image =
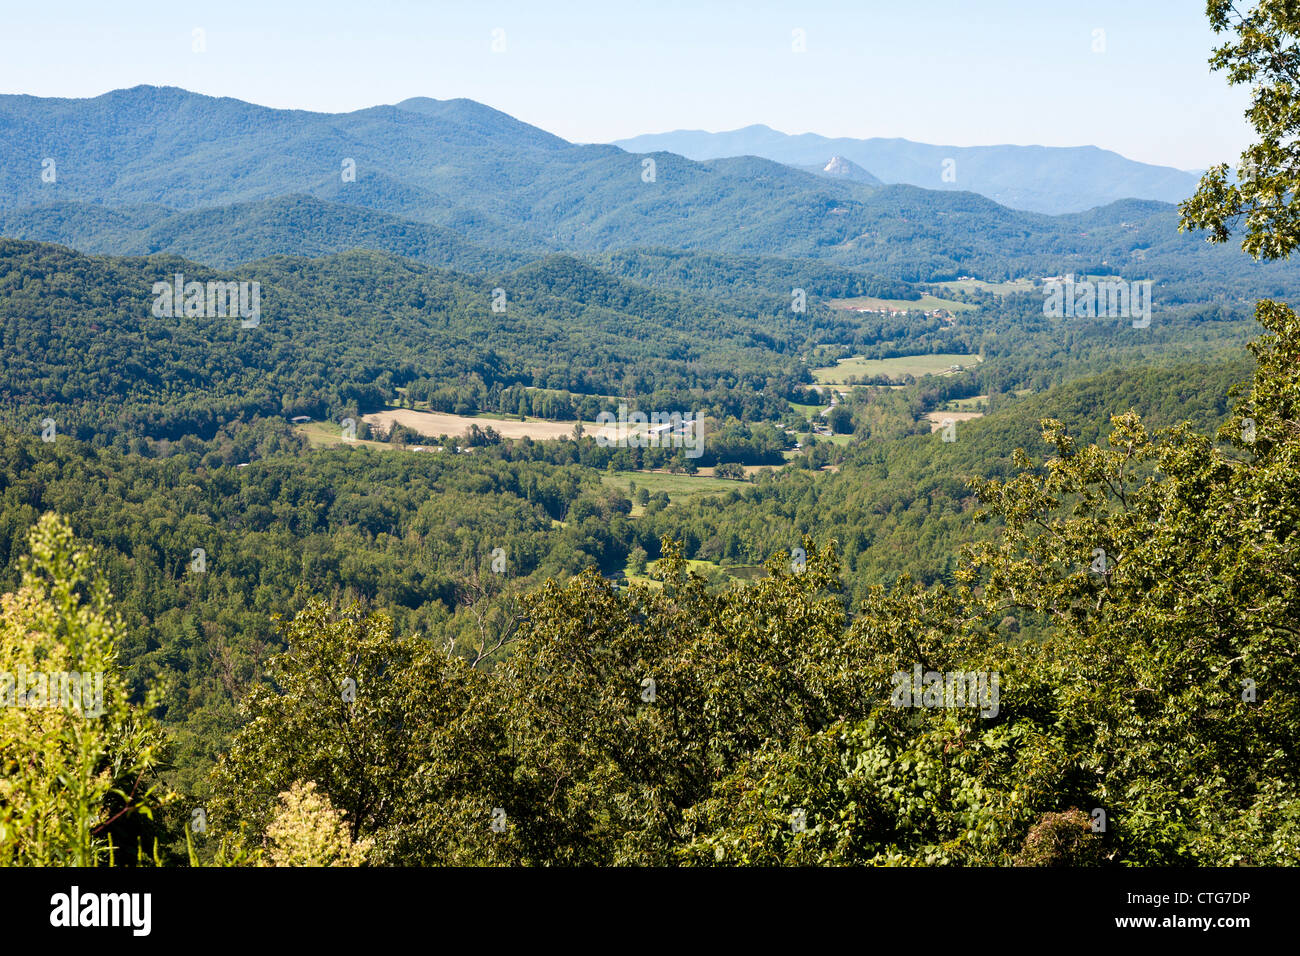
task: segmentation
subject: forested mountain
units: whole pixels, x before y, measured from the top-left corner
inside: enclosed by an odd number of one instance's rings
[[[1001,145],[962,147],[925,144],[898,138],[867,138],[827,137],[811,133],[788,135],[761,124],[724,132],[685,130],[643,135],[617,141],[613,144],[634,153],[667,151],[701,161],[740,156],[758,156],[802,168],[826,163],[830,157],[842,157],[886,183],[902,183],[940,190],[971,190],[1010,208],[1052,214],[1080,211],[1125,199],[1149,199],[1168,203],[1179,202],[1196,187],[1197,174],[1127,159],[1116,153],[1092,146],[1060,147]]]
[[[1277,295],[1300,286],[1294,265],[1254,263],[1239,251],[1178,233],[1174,208],[1157,202],[1121,202],[1068,217],[1019,212],[970,192],[900,186],[874,187],[798,170],[752,156],[696,162],[668,152],[640,157],[611,146],[581,146],[567,142],[470,100],[419,100],[340,115],[278,110],[167,88],[135,87],[84,101],[0,96],[0,227],[11,237],[67,243],[88,252],[136,253],[171,252],[216,266],[272,254],[317,255],[360,245],[454,268],[489,268],[494,255],[479,247],[508,250],[593,252],[647,246],[789,258],[810,258],[910,281],[933,281],[967,274],[991,280],[1072,272],[1117,274],[1185,285],[1205,282],[1241,303],[1261,287]],[[192,132],[162,141],[148,132],[163,122]],[[41,179],[45,159],[54,161],[54,181]],[[355,162],[355,180],[344,180],[344,159]]]
[[[545,247],[508,248],[482,245],[466,240],[460,232],[356,207],[297,195],[180,213],[160,207],[108,207],[90,203],[70,202],[0,213],[0,234],[14,238],[68,246],[87,253],[144,256],[166,253],[222,269],[274,255],[318,256],[366,248],[461,272],[500,273],[554,253]],[[810,294],[828,296],[878,295],[893,298],[920,298],[908,283],[816,260],[736,255],[661,247],[586,254],[604,268],[647,285],[731,295],[740,293],[788,300],[792,288],[805,288]]]
[[[815,223],[793,220],[747,222],[744,237],[721,230],[695,238],[672,228],[646,228],[621,221],[622,212],[613,213],[611,229],[627,238],[624,242],[480,232],[462,222],[443,227],[350,204],[298,195],[179,213],[159,206],[110,206],[74,201],[0,211],[0,232],[9,237],[62,244],[90,253],[146,255],[165,252],[220,267],[277,254],[316,256],[358,248],[387,252],[462,271],[494,271],[562,248],[608,261],[635,247],[672,248],[678,256],[690,252],[714,259],[727,253],[749,262],[768,258],[808,261],[808,270],[887,276],[912,282],[945,280],[965,273],[994,281],[1018,277],[1066,274],[1114,274],[1160,281],[1174,301],[1203,301],[1211,292],[1242,303],[1260,286],[1280,295],[1297,287],[1297,269],[1291,264],[1254,262],[1237,251],[1209,245],[1192,236],[1177,234],[1175,210],[1160,203],[1127,202],[1071,216],[1043,217],[1014,212],[970,194],[942,194],[910,187],[885,187],[862,204],[833,204]],[[812,241],[829,229],[835,241]]]
[[[226,421],[263,415],[333,418],[381,407],[402,388],[421,395],[446,384],[525,385],[595,395],[650,396],[656,389],[774,388],[776,398],[807,378],[793,353],[818,320],[805,314],[797,327],[789,313],[789,297],[744,307],[634,285],[568,257],[547,258],[492,279],[453,273],[362,250],[316,260],[275,257],[224,274],[174,257],[91,258],[54,246],[0,239],[0,334],[5,356],[0,390],[10,422],[25,415],[24,429],[51,415],[65,433],[100,442],[212,435]],[[260,283],[260,323],[245,329],[239,318],[208,315],[161,317],[153,313],[155,282],[171,283],[178,272],[187,282],[232,281]],[[504,289],[500,311],[494,309],[494,288]]]
[[[781,229],[796,219],[862,193],[864,187],[826,180],[766,161],[732,160],[702,164],[663,154],[650,176],[641,160],[614,147],[573,145],[472,101],[422,101],[334,115],[276,110],[169,88],[135,87],[88,100],[48,102],[30,97],[0,97],[0,190],[8,210],[62,200],[124,205],[153,204],[161,197],[175,210],[258,201],[298,192],[456,229],[472,240],[495,244],[560,242],[575,248],[596,248],[616,241],[704,246],[727,235],[742,214],[769,221],[763,231],[732,239],[758,252],[773,251]],[[193,130],[192,136],[158,139],[151,131],[160,125]],[[43,182],[40,173],[44,158],[54,159],[55,182]],[[348,179],[345,160],[354,163],[355,179]],[[129,157],[125,163],[104,157]]]
[[[360,249],[382,251],[462,272],[490,272],[508,269],[548,250],[539,245],[530,253],[528,247],[516,250],[470,242],[458,231],[354,206],[331,203],[305,195],[289,195],[266,200],[181,212],[155,206],[108,207],[88,202],[65,202],[0,213],[0,234],[13,238],[60,244],[93,254],[138,255],[170,254],[222,269],[280,253],[314,257]]]

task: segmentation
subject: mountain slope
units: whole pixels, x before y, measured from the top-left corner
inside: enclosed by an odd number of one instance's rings
[[[531,257],[525,249],[517,252],[475,244],[456,230],[409,220],[361,207],[327,202],[302,194],[181,212],[158,206],[104,207],[92,203],[68,202],[0,213],[0,234],[17,239],[66,245],[90,253],[114,255],[169,254],[223,268],[277,254],[323,256],[355,249],[367,249],[400,255],[443,268],[466,272],[492,272],[517,266]]]
[[[63,200],[119,205],[162,204],[179,210],[258,201],[297,192],[462,230],[469,239],[495,245],[565,243],[575,248],[674,240],[698,232],[700,244],[733,234],[739,216],[753,217],[767,227],[748,244],[756,251],[780,241],[773,233],[782,218],[866,194],[859,185],[824,180],[769,161],[747,160],[700,164],[665,154],[656,158],[655,175],[647,175],[642,160],[611,146],[573,145],[472,101],[417,100],[338,115],[278,110],[166,88],[136,87],[81,101],[0,96],[0,200],[9,211]],[[42,162],[53,159],[54,181],[41,179]]]
[[[351,248],[376,248],[453,268],[494,269],[484,248],[589,253],[648,247],[771,258],[815,260],[908,281],[936,281],[964,274],[992,280],[1067,272],[1101,272],[1196,285],[1195,296],[1225,295],[1242,303],[1260,290],[1300,290],[1300,271],[1293,264],[1256,265],[1233,247],[1208,247],[1196,236],[1178,234],[1173,206],[1134,201],[1058,217],[1012,209],[969,191],[960,165],[955,192],[904,185],[873,187],[751,156],[694,161],[669,152],[635,156],[610,145],[576,146],[473,101],[416,99],[340,115],[275,109],[168,88],[138,87],[84,100],[0,96],[0,193],[6,234],[64,242],[104,252],[174,252],[222,264],[270,252],[315,255]],[[42,180],[42,158],[54,159],[54,181]],[[815,158],[824,167],[827,148],[819,143]]]
[[[224,273],[172,256],[88,257],[57,246],[3,239],[0,250],[0,414],[14,429],[30,433],[46,415],[55,419],[60,432],[103,444],[120,435],[174,439],[190,433],[208,437],[229,421],[261,416],[333,416],[381,407],[404,387],[410,395],[457,383],[534,386],[597,395],[647,395],[658,389],[714,388],[721,381],[798,377],[797,346],[809,332],[809,320],[793,328],[787,313],[745,314],[698,295],[648,289],[570,257],[554,254],[490,281],[362,250],[313,260],[276,256]],[[259,282],[260,323],[246,328],[236,316],[155,314],[155,282],[170,283],[177,272],[188,282]],[[506,292],[503,312],[493,308],[496,281]]]

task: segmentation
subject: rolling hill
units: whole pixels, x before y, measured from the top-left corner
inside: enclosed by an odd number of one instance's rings
[[[1212,246],[1176,231],[1176,208],[1154,200],[1125,200],[1082,212],[1052,216],[1009,208],[974,192],[901,185],[874,186],[825,173],[825,144],[815,156],[822,169],[813,173],[752,156],[695,161],[666,151],[641,157],[607,145],[575,145],[473,101],[415,99],[340,115],[275,109],[173,89],[141,86],[85,100],[0,96],[0,228],[11,237],[58,242],[99,253],[171,253],[221,266],[278,253],[313,256],[366,247],[447,268],[492,271],[553,250],[592,255],[640,247],[822,262],[911,282],[951,279],[963,274],[991,280],[1069,272],[1105,273],[1157,280],[1168,303],[1224,299],[1242,307],[1263,289],[1274,295],[1300,291],[1300,272],[1291,264],[1256,265],[1237,249]],[[52,182],[41,178],[45,158],[54,159]],[[865,168],[887,179],[891,166]]]

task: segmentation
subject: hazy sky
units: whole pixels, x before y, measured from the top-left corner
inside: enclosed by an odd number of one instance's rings
[[[586,0],[440,3],[414,0],[158,2],[66,0],[51,3],[7,1],[0,22],[0,92],[79,97],[144,83],[175,86],[280,107],[343,112],[415,96],[472,98],[574,141],[598,142],[679,128],[723,130],[761,122],[787,133],[900,137],[945,145],[1022,144],[1102,146],[1139,160],[1192,169],[1235,158],[1250,134],[1242,115],[1248,92],[1209,72],[1206,60],[1215,41],[1198,0],[940,0],[752,2]],[[802,30],[807,52],[794,53],[795,30]],[[503,31],[504,51],[493,51],[494,30]],[[195,29],[201,29],[206,50],[195,53]]]

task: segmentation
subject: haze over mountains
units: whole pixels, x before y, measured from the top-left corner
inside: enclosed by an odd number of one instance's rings
[[[970,147],[932,145],[895,138],[830,138],[811,133],[789,135],[760,124],[718,133],[695,130],[679,130],[616,141],[615,145],[634,153],[668,151],[700,161],[739,156],[757,156],[800,167],[826,163],[834,156],[850,161],[885,183],[906,183],[930,189],[974,191],[1010,208],[1053,214],[1077,212],[1131,197],[1177,203],[1193,193],[1199,177],[1196,173],[1134,161],[1095,146],[1057,147],[1005,145]]]

